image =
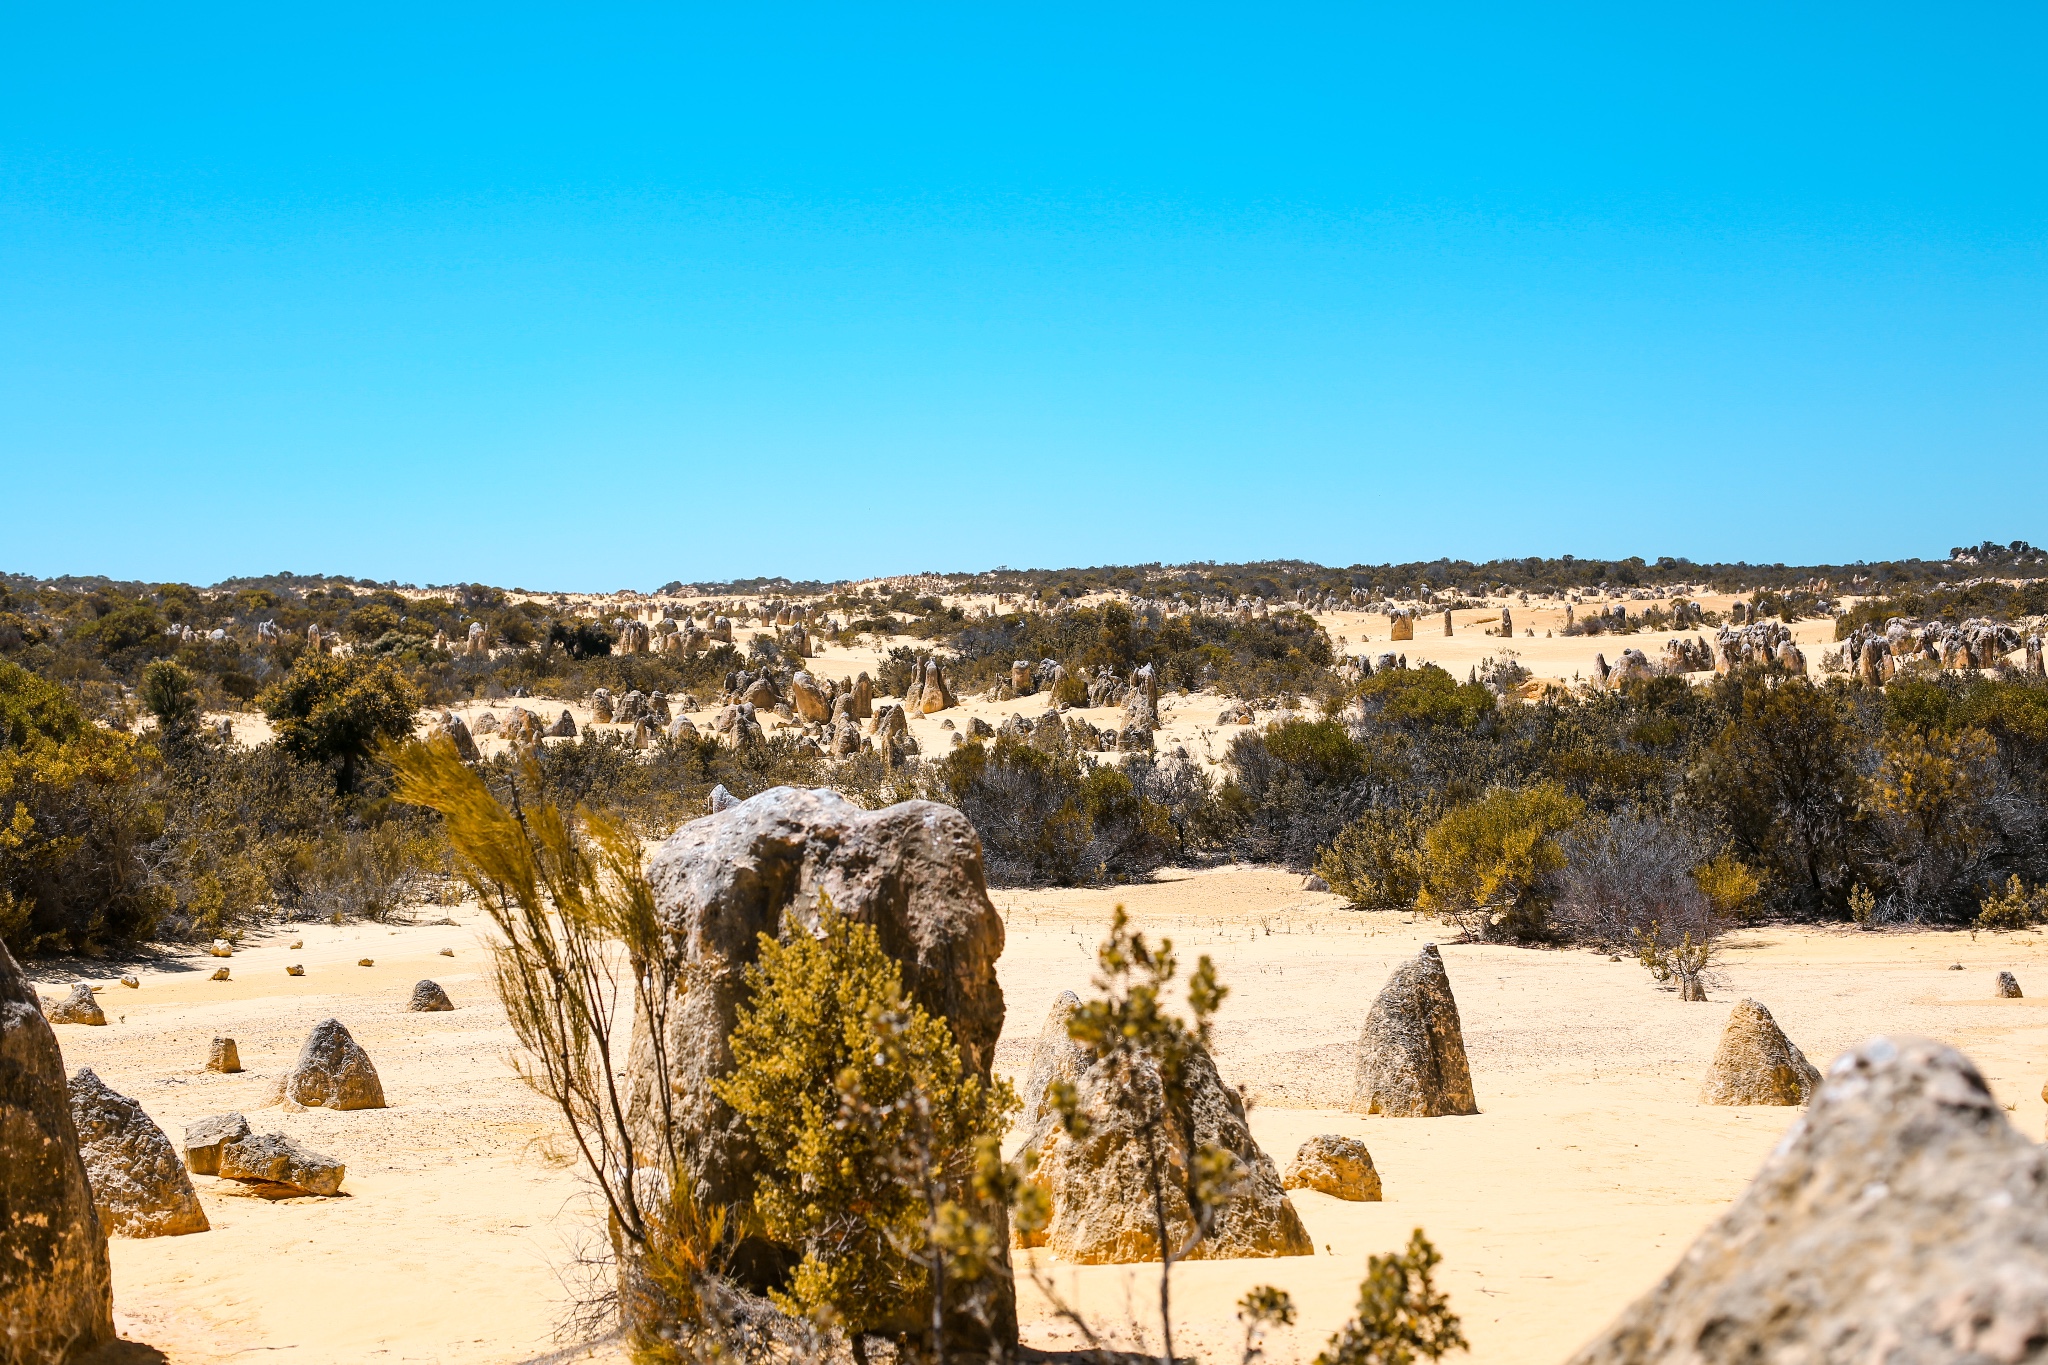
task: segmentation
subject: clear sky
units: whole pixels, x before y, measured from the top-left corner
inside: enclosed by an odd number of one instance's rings
[[[1810,562],[1927,554],[1986,538],[2048,541],[2048,164],[2048,10],[2014,6],[1233,7],[991,6],[447,7],[8,7],[0,27],[0,569],[197,580],[276,570],[596,589],[773,573],[833,578],[928,569],[1289,556],[1334,562],[1561,553]]]

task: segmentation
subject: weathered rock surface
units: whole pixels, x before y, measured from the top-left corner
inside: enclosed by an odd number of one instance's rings
[[[431,980],[420,980],[413,989],[405,1009],[411,1012],[435,1012],[452,1011],[455,1007],[445,991],[439,984]]]
[[[2014,974],[2008,970],[1999,972],[1995,984],[1995,995],[2000,998],[2022,998],[2022,992]],[[105,1022],[103,1018],[96,1022]]]
[[[184,1163],[189,1172],[218,1176],[222,1149],[225,1144],[248,1136],[251,1130],[244,1116],[238,1112],[204,1118],[186,1126],[184,1132]]]
[[[435,733],[446,738],[454,745],[459,757],[466,761],[476,761],[479,757],[479,751],[469,728],[459,715],[444,711],[435,729]]]
[[[1059,998],[1041,1031],[1026,1073],[1021,1150],[1037,1150],[1040,1159],[1031,1179],[1048,1190],[1053,1214],[1048,1225],[1028,1243],[1044,1246],[1063,1261],[1085,1264],[1119,1264],[1159,1259],[1159,1250],[1143,1141],[1130,1114],[1116,1103],[1112,1069],[1067,1035],[1067,1021],[1080,1002],[1070,991]],[[1240,1096],[1220,1079],[1208,1054],[1198,1050],[1189,1063],[1190,1114],[1195,1142],[1217,1144],[1238,1158],[1240,1179],[1234,1197],[1215,1216],[1211,1232],[1190,1253],[1191,1260],[1313,1255],[1314,1246],[1283,1188],[1278,1171],[1251,1136]],[[1079,1142],[1067,1135],[1044,1096],[1054,1079],[1074,1083],[1091,1130]],[[1194,1226],[1182,1192],[1169,1188],[1168,1237],[1183,1242]],[[1169,1120],[1167,1147],[1177,1165],[1186,1137],[1178,1120]],[[1159,1082],[1156,1072],[1144,1070],[1133,1081],[1155,1103]]]
[[[1976,1068],[1961,1053],[1928,1039],[1878,1037],[1836,1059],[1806,1112],[1780,1142],[1738,1202],[1700,1236],[1672,1271],[1573,1359],[1573,1365],[1714,1365],[1770,1361],[1859,1362],[1912,1365],[2039,1361],[2048,1342],[2048,1152],[2013,1129]]]
[[[58,1043],[35,994],[5,945],[0,943],[0,1326],[0,1365],[41,1365],[85,1352],[114,1338],[109,1257],[80,1150]]]
[[[345,1165],[331,1157],[303,1148],[285,1134],[254,1134],[223,1143],[220,1150],[219,1175],[225,1179],[289,1186],[313,1195],[332,1196],[338,1193],[345,1174]]]
[[[805,722],[821,723],[831,718],[831,701],[824,687],[808,671],[798,670],[790,682],[790,699],[797,716]]]
[[[1395,970],[1371,1008],[1359,1039],[1352,1111],[1401,1117],[1464,1115],[1478,1113],[1457,1007],[1437,945],[1429,943],[1418,955]]]
[[[69,994],[60,1000],[44,1002],[44,1010],[50,1022],[96,1026],[103,1026],[108,1022],[88,983],[80,982],[75,985]]]
[[[290,1072],[284,1077],[282,1095],[287,1104],[345,1110],[386,1107],[381,1081],[369,1057],[339,1020],[331,1017],[314,1026],[305,1041]]]
[[[1282,1178],[1285,1189],[1308,1188],[1348,1201],[1369,1202],[1382,1200],[1382,1185],[1366,1144],[1358,1139],[1332,1134],[1322,1134],[1310,1138],[1301,1145]]]
[[[243,1070],[240,1061],[236,1041],[229,1037],[217,1037],[212,1040],[206,1070],[223,1073],[237,1073]]]
[[[1701,1103],[1717,1105],[1799,1105],[1808,1102],[1821,1080],[1820,1074],[1777,1025],[1766,1007],[1745,997],[1732,1010],[1701,1090]]]
[[[678,982],[689,983],[669,1002],[673,1135],[706,1203],[727,1204],[747,1196],[756,1160],[751,1140],[733,1112],[712,1093],[710,1083],[734,1065],[728,1041],[745,990],[744,971],[757,957],[759,934],[776,932],[786,911],[801,922],[814,922],[821,893],[841,912],[875,928],[883,948],[900,963],[906,990],[929,1012],[946,1020],[972,1073],[987,1079],[1005,1011],[994,966],[1004,944],[1004,927],[987,894],[980,842],[965,817],[950,807],[918,800],[866,812],[833,791],[777,787],[683,826],[652,857],[649,874]],[[661,1116],[649,1038],[635,1034],[630,1075],[633,1120],[650,1139]],[[1014,1304],[1005,1292],[998,1314],[997,1335],[1014,1341]]]
[[[68,1083],[68,1098],[96,1211],[104,1231],[132,1237],[172,1236],[207,1231],[210,1225],[186,1170],[168,1138],[136,1101],[107,1087],[90,1068],[81,1068]]]
[[[573,716],[567,709],[563,709],[554,723],[548,727],[545,733],[548,737],[575,737],[578,732]]]

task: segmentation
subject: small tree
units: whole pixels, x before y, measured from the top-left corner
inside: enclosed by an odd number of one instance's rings
[[[337,765],[337,787],[346,794],[355,791],[358,764],[386,743],[410,738],[420,698],[414,686],[388,661],[345,658],[310,653],[301,656],[288,674],[258,696],[258,705],[273,724],[279,744],[295,757]]]
[[[181,740],[189,735],[201,714],[196,682],[189,672],[174,662],[167,660],[157,660],[144,667],[138,679],[137,693],[142,706],[157,719],[161,733],[167,741]]]
[[[1442,1258],[1419,1227],[1414,1230],[1406,1252],[1371,1256],[1361,1288],[1356,1316],[1335,1333],[1313,1365],[1410,1365],[1419,1358],[1435,1361],[1452,1351],[1468,1349],[1459,1318],[1450,1311],[1447,1297],[1434,1288],[1432,1274]]]
[[[1159,1296],[1163,1365],[1174,1365],[1170,1286],[1172,1266],[1188,1256],[1212,1228],[1217,1211],[1228,1199],[1240,1175],[1236,1156],[1217,1145],[1197,1142],[1191,1108],[1190,1063],[1208,1047],[1213,1017],[1227,993],[1207,955],[1201,957],[1186,986],[1192,1026],[1161,1008],[1162,996],[1177,976],[1178,962],[1170,938],[1154,946],[1132,927],[1123,905],[1117,905],[1108,937],[1098,949],[1097,998],[1084,1002],[1068,1021],[1069,1036],[1094,1050],[1109,1095],[1144,1146],[1144,1163],[1161,1261]],[[1049,1094],[1070,1137],[1084,1140],[1090,1128],[1073,1085],[1059,1082]],[[1175,1238],[1169,1198],[1170,1181],[1185,1200],[1193,1225],[1185,1237]]]
[[[861,1353],[864,1335],[883,1332],[903,1340],[905,1323],[924,1320],[932,1360],[944,1360],[947,1314],[962,1307],[987,1321],[985,1283],[1001,1264],[1000,1204],[977,1194],[976,1174],[983,1147],[997,1139],[1017,1103],[1006,1082],[985,1087],[964,1065],[948,1025],[905,996],[899,965],[886,953],[874,928],[841,914],[822,897],[815,932],[790,918],[779,940],[762,934],[759,959],[746,972],[751,992],[730,1036],[735,1067],[712,1088],[746,1122],[760,1156],[753,1208],[767,1234],[804,1254],[779,1302],[843,1327]]]

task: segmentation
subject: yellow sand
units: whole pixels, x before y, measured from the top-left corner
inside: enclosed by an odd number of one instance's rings
[[[1557,1361],[1654,1281],[1744,1184],[1795,1111],[1699,1107],[1694,1095],[1730,1001],[1756,996],[1819,1065],[1870,1033],[1913,1030],[1951,1040],[1975,1057],[2025,1133],[2042,1132],[2042,1003],[1991,997],[1999,968],[2048,993],[2041,938],[1769,928],[1737,935],[1710,1004],[1682,1004],[1635,965],[1588,953],[1453,945],[1443,949],[1464,1018],[1481,1115],[1432,1121],[1348,1115],[1352,1039],[1389,968],[1442,928],[1401,914],[1353,914],[1274,869],[1221,868],[1122,889],[997,894],[1010,928],[1001,970],[1010,1013],[997,1064],[1014,1075],[1058,991],[1087,988],[1094,945],[1113,902],[1124,899],[1143,924],[1215,959],[1231,990],[1218,1036],[1221,1070],[1254,1100],[1253,1131],[1277,1162],[1314,1132],[1352,1133],[1368,1142],[1387,1189],[1384,1204],[1348,1204],[1307,1191],[1293,1197],[1319,1249],[1315,1258],[1186,1264],[1174,1273],[1184,1352],[1235,1360],[1234,1300],[1260,1282],[1287,1287],[1303,1309],[1300,1327],[1275,1339],[1276,1359],[1307,1359],[1347,1314],[1365,1258],[1424,1226],[1447,1258],[1441,1275],[1481,1362]],[[594,1243],[601,1222],[575,1169],[550,1160],[551,1114],[509,1070],[510,1035],[490,995],[476,909],[459,907],[460,926],[302,926],[280,931],[235,954],[229,983],[206,980],[215,960],[188,953],[141,967],[139,991],[100,976],[110,1027],[58,1026],[67,1066],[92,1065],[113,1087],[137,1097],[175,1139],[186,1122],[233,1108],[347,1162],[346,1199],[273,1203],[222,1196],[215,1181],[196,1177],[214,1230],[182,1238],[113,1242],[117,1314],[125,1333],[179,1362],[622,1360],[615,1343],[586,1352],[559,1338],[578,1252]],[[340,1016],[378,1063],[390,1109],[285,1114],[262,1099],[314,1021]],[[1156,1267],[1044,1267],[1047,1277],[1125,1343],[1152,1323]],[[1028,1286],[1023,1295],[1026,1342],[1054,1349],[1074,1344]],[[447,987],[457,1011],[414,1016],[401,1007],[422,976]],[[202,1070],[214,1034],[235,1036],[248,1073],[226,1078]],[[39,972],[46,994],[70,977]]]

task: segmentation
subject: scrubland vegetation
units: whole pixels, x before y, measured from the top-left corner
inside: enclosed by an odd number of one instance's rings
[[[1270,565],[989,574],[956,585],[1040,597],[1074,586],[1121,586],[1143,595],[1060,611],[967,613],[931,594],[838,591],[825,602],[847,631],[889,637],[877,688],[899,694],[921,656],[938,650],[963,694],[999,681],[1015,659],[1059,661],[1078,702],[1086,677],[1151,665],[1164,688],[1296,704],[1275,723],[1235,733],[1214,769],[1161,753],[1104,761],[1073,728],[996,736],[893,769],[872,754],[827,761],[778,734],[744,747],[684,736],[638,751],[614,735],[590,735],[533,753],[544,795],[653,837],[702,812],[714,784],[742,797],[779,783],[834,786],[868,807],[920,795],[958,806],[977,826],[996,880],[1061,884],[1134,878],[1167,863],[1239,858],[1313,870],[1359,907],[1419,907],[1478,937],[1628,947],[1759,918],[2004,925],[2035,916],[2048,875],[2048,692],[2022,677],[1993,673],[1901,677],[1885,688],[1731,673],[1700,687],[1672,677],[1535,706],[1503,699],[1518,679],[1503,671],[1463,682],[1431,666],[1351,677],[1317,622],[1283,602],[1261,614],[1161,610],[1177,594],[1438,586],[1446,593],[1741,574],[1778,583],[1753,595],[1755,611],[1805,615],[1826,576],[1892,590],[1841,615],[1837,631],[1892,615],[2013,618],[2048,606],[2038,550],[2018,544],[1961,550],[1951,561],[1798,569],[1554,560],[1345,569]],[[214,587],[8,579],[0,599],[0,933],[18,952],[109,952],[146,939],[221,935],[261,914],[374,917],[453,890],[442,823],[392,796],[383,746],[409,733],[416,707],[475,697],[663,690],[716,698],[730,669],[775,661],[776,647],[614,656],[610,624],[568,604],[471,584],[423,596],[384,585],[281,576]],[[220,709],[262,712],[277,740],[254,749],[226,742],[197,718]],[[503,647],[488,655],[437,647],[475,622]],[[346,659],[307,646],[309,626],[353,644]]]

